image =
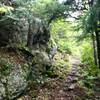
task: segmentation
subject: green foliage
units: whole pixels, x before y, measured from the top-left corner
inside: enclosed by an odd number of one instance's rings
[[[100,3],[95,3],[97,4],[95,4],[87,10],[83,12],[83,13],[79,21],[77,22],[80,24],[78,24],[76,29],[79,31],[80,29],[82,33],[80,36],[83,38],[88,36],[88,33],[92,33],[97,30],[97,23],[100,19],[100,14],[99,16],[100,10]],[[99,0],[97,1],[99,2]]]
[[[100,10],[100,3],[97,2],[100,2],[100,0],[97,0],[95,4],[86,11],[84,11],[82,15],[78,25],[77,30],[81,32],[81,33],[78,38],[78,40],[82,40],[84,41],[81,46],[80,48],[82,56],[81,57],[83,65],[84,63],[84,68],[80,69],[83,71],[81,71],[83,74],[83,78],[84,76],[83,82],[87,88],[93,88],[94,82],[93,84],[95,78],[96,79],[98,77],[100,77],[100,70],[94,63],[93,49],[92,45],[93,45],[91,40],[90,39],[91,34],[88,33],[94,33],[97,29],[97,23],[100,19],[100,14],[99,16]]]
[[[78,49],[77,46],[78,48],[76,41],[76,37],[78,34],[79,33],[74,30],[75,24],[73,23],[60,18],[56,20],[57,21],[52,22],[51,27],[51,35],[52,37],[51,38],[54,42],[55,40],[56,45],[58,46],[58,50],[62,52],[65,52],[71,54],[73,50],[74,51],[76,52],[76,49]]]
[[[70,66],[68,62],[63,60],[58,60],[60,61],[57,60],[55,64],[54,62],[54,64],[51,68],[52,72],[51,75],[53,76],[57,76],[61,78],[65,78],[66,74],[69,72],[70,68]]]
[[[34,16],[36,16],[40,18],[46,22],[48,25],[48,22],[51,18],[53,15],[56,19],[56,17],[60,17],[61,13],[62,15],[65,10],[68,11],[69,7],[65,6],[66,5],[58,4],[60,3],[56,0],[16,0],[12,2],[13,8],[14,6],[14,10],[11,14],[11,12],[8,14],[6,14],[10,17],[17,18],[22,17],[26,17],[31,20],[33,17]],[[4,11],[6,10],[4,9],[3,9]]]
[[[67,73],[70,71],[70,66],[68,62],[63,60],[59,60],[59,62],[57,59],[57,61],[53,63],[53,64],[50,68],[50,69],[45,72],[45,74],[47,77],[56,78],[56,77],[61,78],[65,78]]]
[[[49,21],[52,16],[56,17],[60,15],[58,14],[63,14],[63,13],[65,10],[68,11],[69,7],[61,4],[58,4],[60,3],[56,0],[37,0],[37,2],[35,2],[33,8],[32,8],[35,14],[41,17],[43,20],[48,21]]]
[[[9,6],[1,6],[0,9],[0,13],[6,13],[12,10],[14,10],[14,8]]]
[[[85,63],[85,66],[87,66],[86,70],[85,70],[87,74],[91,76],[91,75],[94,76],[98,75],[100,73],[98,72],[99,70],[95,64],[94,62],[93,53],[93,49],[91,45],[91,42],[89,43],[90,42],[86,43],[86,41],[83,45],[82,54],[81,58],[84,65]]]
[[[65,43],[65,40],[61,39],[58,41],[59,48],[57,49],[61,52],[65,52],[69,54],[71,54],[71,49],[68,43],[67,44],[67,40]]]
[[[94,63],[93,53],[93,49],[91,45],[91,41],[89,40],[85,40],[82,46],[82,51],[81,49],[82,53],[82,57],[81,55],[82,63],[84,64],[84,68],[81,69],[82,75],[84,78],[82,81],[84,84],[88,89],[92,89],[94,85],[94,80],[98,77],[100,77],[99,74],[100,76],[100,70]]]
[[[87,66],[83,69],[81,69],[81,73],[82,71],[81,75],[83,76],[82,82],[83,86],[84,86],[88,89],[88,93],[91,92],[93,92],[93,87],[95,87],[94,80],[95,82],[95,78],[96,80],[98,76],[99,78],[100,72],[99,74],[100,70],[99,68],[96,67],[98,66],[93,65],[91,66]]]
[[[4,60],[6,59],[0,59],[0,74],[5,75],[3,76],[7,76],[10,72],[10,71],[13,66],[9,63]]]
[[[87,65],[94,65],[93,51],[92,45],[90,43],[84,42],[84,44],[82,46],[82,62],[86,64]]]

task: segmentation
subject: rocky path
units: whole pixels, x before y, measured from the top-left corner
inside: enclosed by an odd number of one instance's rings
[[[43,91],[41,88],[41,92],[40,94],[36,100],[84,100],[85,94],[84,89],[80,87],[79,87],[77,82],[79,78],[78,73],[78,65],[81,63],[79,58],[75,56],[70,56],[70,59],[69,60],[72,66],[71,72],[70,72],[64,81],[58,80],[57,79],[55,83],[57,84],[52,88],[54,89],[50,89],[48,93],[48,89],[46,88],[44,89],[43,87]],[[47,96],[45,98],[44,93],[45,93],[47,92]]]
[[[85,93],[83,89],[78,86],[77,82],[79,77],[78,74],[78,65],[81,63],[79,58],[74,56],[71,56],[69,60],[72,66],[72,70],[71,71],[64,82],[61,83],[59,88],[54,90],[53,92],[50,99],[48,100],[83,100],[83,97],[85,97]]]
[[[78,76],[78,67],[80,63],[81,63],[79,58],[72,56],[71,55],[69,60],[72,66],[72,69],[67,78],[65,83],[67,87],[67,90],[71,90],[74,89],[77,83],[79,77]]]

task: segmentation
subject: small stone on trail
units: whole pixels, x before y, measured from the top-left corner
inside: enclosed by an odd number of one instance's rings
[[[71,84],[68,88],[68,90],[73,90],[75,88],[76,84]]]

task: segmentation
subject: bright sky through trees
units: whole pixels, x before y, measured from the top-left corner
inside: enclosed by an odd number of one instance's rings
[[[57,0],[61,3],[67,0]]]
[[[65,1],[67,0],[57,0],[61,3]],[[83,0],[76,0],[74,1],[79,2],[80,1],[81,2]]]

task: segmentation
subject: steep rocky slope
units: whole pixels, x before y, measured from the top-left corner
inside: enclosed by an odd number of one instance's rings
[[[29,78],[31,78],[31,76],[34,76],[34,72],[38,74],[35,75],[37,75],[41,73],[46,70],[46,66],[51,66],[51,61],[49,57],[49,48],[47,43],[48,43],[50,36],[49,31],[42,22],[39,18],[37,18],[33,17],[33,21],[31,26],[29,30],[29,24],[26,18],[20,18],[20,20],[18,21],[13,20],[15,19],[7,18],[0,21],[0,100],[9,100],[14,99],[18,97],[22,94],[27,90],[28,82]],[[30,34],[29,32],[30,30]]]

